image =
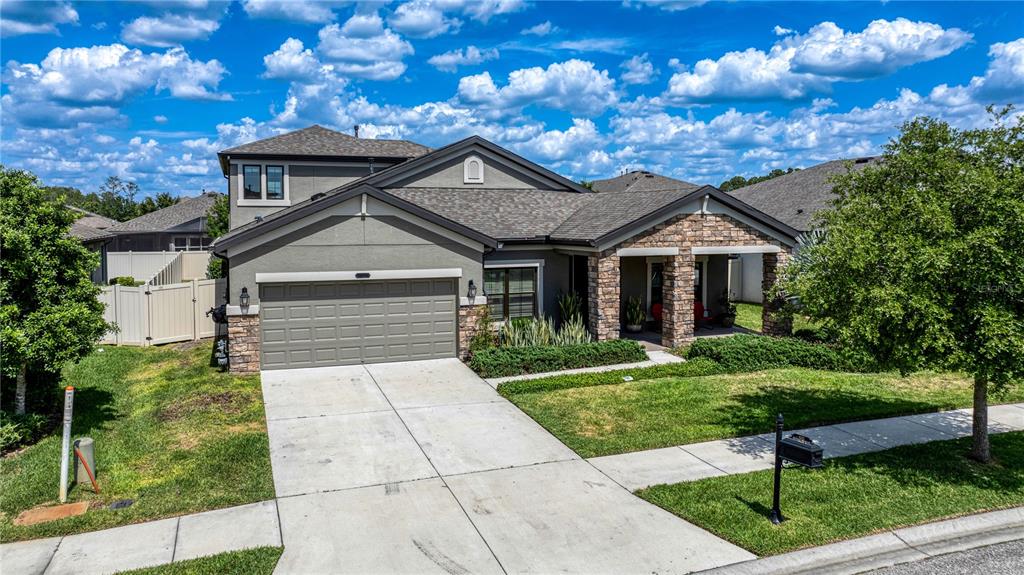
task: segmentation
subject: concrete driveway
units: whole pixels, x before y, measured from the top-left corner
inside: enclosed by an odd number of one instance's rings
[[[689,572],[749,559],[752,555],[636,497],[570,450],[455,359],[345,367],[267,371],[262,374],[274,475],[285,548],[277,573],[513,573],[560,572],[613,573]]]

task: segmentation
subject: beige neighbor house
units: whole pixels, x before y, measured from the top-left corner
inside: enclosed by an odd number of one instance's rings
[[[234,372],[463,356],[485,313],[499,322],[521,317],[558,316],[558,294],[576,291],[584,301],[589,329],[600,340],[620,338],[626,296],[640,293],[649,316],[645,326],[665,346],[676,346],[695,338],[695,299],[713,300],[715,286],[723,286],[728,254],[757,254],[763,259],[764,283],[769,286],[795,243],[797,230],[708,185],[666,191],[622,190],[597,193],[476,136],[433,150],[408,141],[361,139],[316,126],[222,151],[218,157],[229,188],[232,230],[214,242],[213,253],[228,263],[229,364]],[[788,330],[766,313],[765,330],[772,333]]]

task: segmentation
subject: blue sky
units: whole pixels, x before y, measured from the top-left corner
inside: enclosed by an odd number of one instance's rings
[[[1024,3],[930,3],[622,1],[585,3],[444,0],[382,3],[176,0],[167,2],[4,2],[0,6],[3,70],[0,154],[4,165],[32,170],[46,183],[94,191],[109,174],[136,181],[146,195],[163,191],[184,195],[226,188],[216,163],[217,150],[316,123],[348,132],[357,123],[363,136],[408,139],[437,147],[476,133],[574,179],[610,177],[629,169],[647,169],[699,183],[717,183],[734,175],[756,175],[777,167],[801,167],[832,159],[876,154],[901,123],[919,114],[938,116],[962,127],[984,124],[986,104],[1024,103]]]

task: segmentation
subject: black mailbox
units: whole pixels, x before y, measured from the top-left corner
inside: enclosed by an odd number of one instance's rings
[[[787,461],[811,468],[818,468],[822,467],[823,449],[809,438],[805,436],[797,434],[793,434],[781,440],[779,444],[779,457]]]

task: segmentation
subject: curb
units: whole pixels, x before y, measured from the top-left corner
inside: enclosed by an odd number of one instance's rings
[[[870,536],[728,565],[700,572],[707,575],[784,575],[815,574],[850,575],[941,555],[1020,539],[1024,539],[1024,506],[957,518],[894,530]]]

